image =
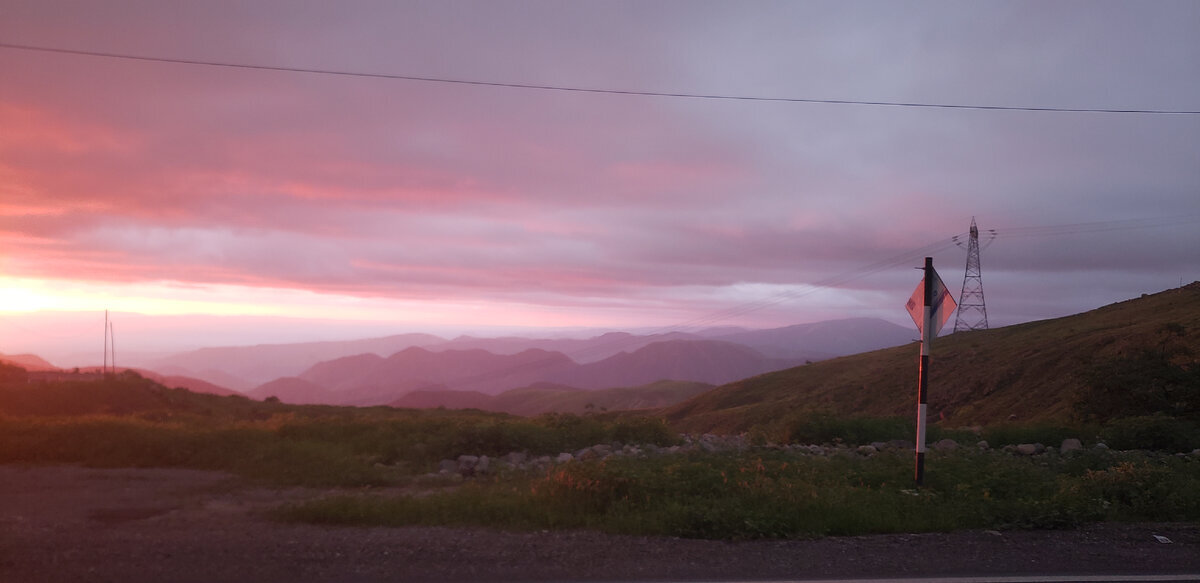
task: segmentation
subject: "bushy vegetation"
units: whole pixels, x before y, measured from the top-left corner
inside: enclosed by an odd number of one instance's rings
[[[996,425],[977,432],[930,427],[930,441],[950,436],[967,446],[981,437],[996,447],[1014,443],[1058,443],[1067,437],[1107,441],[1113,450],[1091,449],[1079,454],[1027,457],[963,446],[956,453],[930,453],[924,488],[913,488],[911,450],[890,450],[868,457],[846,452],[820,457],[760,447],[739,453],[699,453],[613,458],[555,465],[540,473],[504,472],[469,479],[451,488],[433,488],[423,496],[337,496],[288,508],[280,513],[284,518],[325,523],[479,525],[506,528],[593,528],[611,532],[728,539],[814,536],[972,528],[1047,528],[1098,520],[1200,520],[1200,461],[1193,456],[1114,451],[1119,448],[1188,451],[1195,447],[1196,425],[1187,419],[1159,414],[1081,425]],[[168,389],[135,375],[121,375],[94,382],[14,383],[0,391],[0,463],[74,463],[100,467],[180,467],[221,470],[276,484],[325,486],[422,485],[439,460],[464,454],[498,456],[514,451],[552,455],[601,443],[673,445],[681,442],[676,432],[660,419],[630,414],[514,416],[487,412],[287,405]],[[807,413],[785,418],[769,441],[849,444],[913,439],[913,420],[905,417],[869,418]]]
[[[225,470],[276,483],[322,485],[360,485],[392,483],[427,471],[440,460],[465,454],[502,455],[514,451],[551,455],[603,443],[614,442],[671,445],[680,439],[663,421],[648,417],[549,415],[527,418],[475,411],[418,410],[291,405],[192,393],[181,389],[169,389],[131,372],[92,382],[79,381],[5,386],[0,391],[0,463],[77,463],[100,467],[182,467]]]
[[[1126,417],[1161,415],[1189,419],[1200,419],[1200,366],[1195,363],[1190,349],[1182,341],[1188,334],[1185,328],[1178,324],[1165,324],[1159,331],[1159,340],[1156,346],[1139,348],[1128,353],[1094,362],[1085,372],[1086,385],[1075,398],[1075,411],[1084,418],[1102,421]]]
[[[901,441],[911,444],[916,439],[915,416],[899,417],[873,417],[859,416],[841,417],[828,413],[801,413],[785,417],[781,431],[762,430],[759,442],[814,444],[840,443],[850,445],[860,445],[878,442]],[[943,439],[952,439],[964,445],[972,445],[980,440],[987,441],[991,447],[1029,443],[1058,444],[1068,438],[1078,438],[1086,442],[1095,442],[1101,431],[1101,425],[1094,423],[1079,423],[1072,425],[1041,423],[1026,424],[1008,423],[976,428],[949,428],[935,423],[927,426],[927,442],[931,443]],[[1171,449],[1171,451],[1190,451],[1190,448]]]
[[[205,418],[156,421],[140,417],[94,416],[67,418],[7,418],[0,421],[0,463],[77,463],[100,467],[182,467],[226,470],[278,483],[322,485],[383,484],[428,471],[438,460],[466,454],[502,455],[516,450],[536,454],[554,454],[612,441],[671,445],[679,440],[660,420],[641,418],[607,421],[570,415],[556,415],[527,419],[467,412],[397,410],[392,413],[377,411],[358,419],[355,415],[305,417],[285,412],[263,420],[217,423]]]
[[[912,418],[896,417],[840,417],[827,413],[803,413],[790,416],[783,422],[782,443],[822,444],[838,442],[852,444],[864,444],[894,440],[913,440],[915,435],[915,422]]]
[[[457,489],[422,497],[338,496],[286,508],[279,514],[286,519],[335,524],[408,525],[454,524],[518,528],[593,528],[616,533],[731,539],[807,537],[874,533],[935,531],[962,528],[1053,528],[1100,520],[1200,520],[1200,461],[1172,456],[1152,457],[1099,450],[1073,457],[1037,459],[998,453],[965,452],[933,457],[928,467],[926,488],[912,487],[912,456],[904,451],[865,458],[857,456],[803,457],[774,452],[672,456],[655,459],[626,458],[560,465],[543,476],[476,481]]]

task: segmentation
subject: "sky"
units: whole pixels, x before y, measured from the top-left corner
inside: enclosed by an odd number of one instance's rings
[[[961,289],[967,252],[950,240],[979,223],[983,288],[991,326],[1069,315],[1200,279],[1200,29],[1198,2],[777,2],[633,1],[241,2],[0,0],[0,331],[0,353],[46,352],[95,342],[107,308],[125,346],[135,350],[343,338],[421,331],[445,334],[597,329],[690,330],[710,326],[773,327],[847,317],[878,317],[911,326],[904,307],[928,255],[951,290]],[[1017,108],[987,109],[829,103],[823,100]],[[1147,110],[1190,113],[1109,113],[1029,109]]]

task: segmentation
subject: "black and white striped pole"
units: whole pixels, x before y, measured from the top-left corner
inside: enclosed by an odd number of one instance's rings
[[[930,346],[932,342],[934,325],[932,325],[933,305],[932,299],[934,274],[931,257],[926,257],[923,271],[921,343],[918,378],[916,442],[915,449],[915,481],[918,486],[923,485],[924,477],[924,462],[926,443],[927,401]]]
[[[925,257],[922,280],[906,304],[906,308],[921,333],[921,346],[918,379],[915,475],[915,481],[918,486],[923,485],[924,477],[924,459],[925,455],[930,352],[932,341],[956,307],[956,303],[934,269],[931,257]]]

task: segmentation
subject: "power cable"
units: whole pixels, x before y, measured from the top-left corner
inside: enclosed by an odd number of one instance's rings
[[[1053,236],[1077,234],[1166,227],[1200,222],[1200,214],[1185,215],[1166,217],[1129,219],[1045,226],[993,229],[988,231],[993,232],[996,237],[1024,237]]]
[[[716,311],[672,325],[651,330],[647,335],[662,335],[678,332],[697,331],[720,322],[814,294],[823,289],[834,288],[884,270],[901,266],[956,246],[958,241],[967,236],[965,232],[949,238],[933,242],[860,267],[856,269],[813,282],[804,289],[782,291],[763,298]],[[1131,219],[1030,227],[991,229],[986,231],[995,238],[1042,236],[1060,236],[1087,233],[1167,227],[1200,222],[1200,214],[1165,217]],[[623,344],[634,344],[638,339],[618,339],[612,343],[588,348],[568,355],[585,354],[610,350]]]
[[[1037,112],[1169,115],[1200,115],[1200,110],[1093,108],[1018,106],[863,100],[809,98],[668,92],[580,87],[423,76],[258,64],[153,56],[0,42],[0,48],[81,56],[149,62],[268,71],[396,80],[545,91],[692,99],[844,105],[876,106],[910,108]]]

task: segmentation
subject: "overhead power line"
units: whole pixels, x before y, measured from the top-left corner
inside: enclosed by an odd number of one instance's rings
[[[1092,108],[1019,106],[836,99],[668,92],[566,86],[409,75],[300,67],[165,57],[0,42],[0,48],[123,60],[269,71],[381,79],[546,91],[693,99],[843,105],[876,106],[911,108],[1070,113],[1184,115],[1199,115],[1200,110]]]

